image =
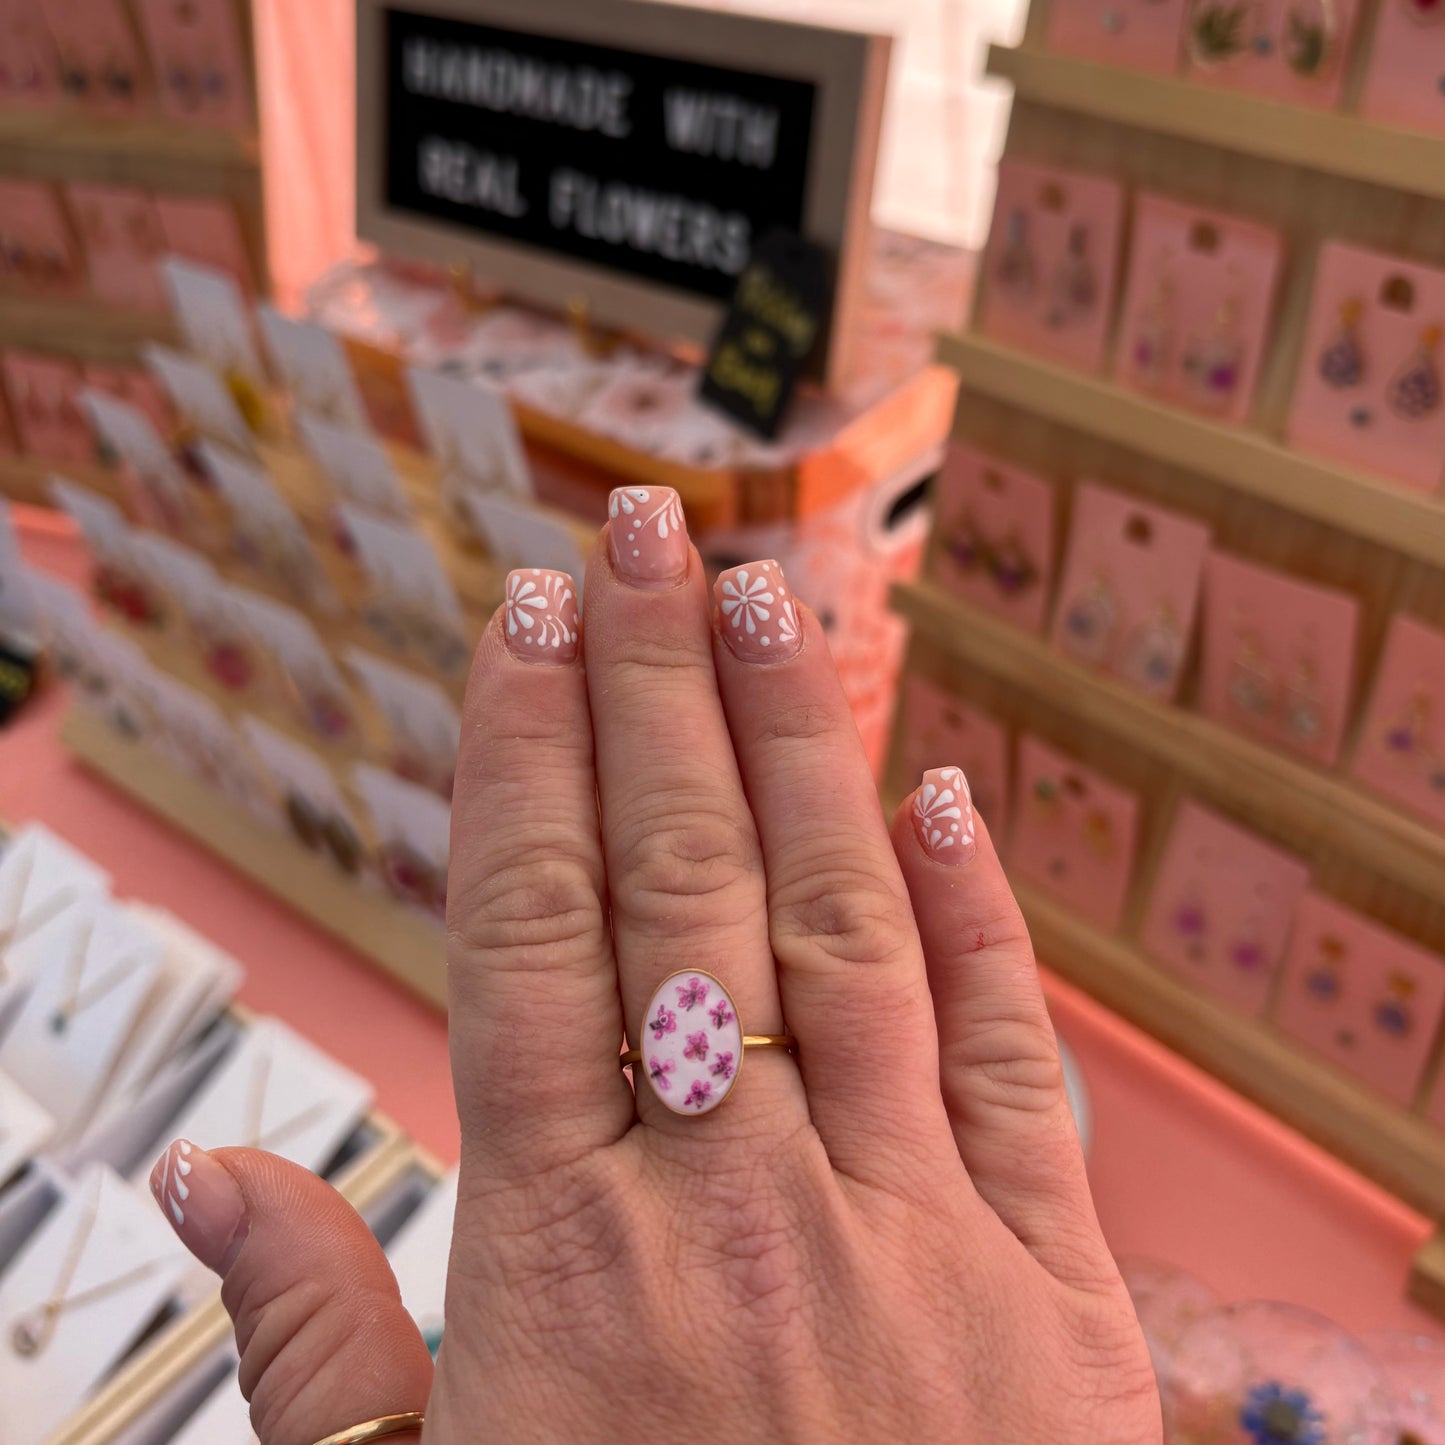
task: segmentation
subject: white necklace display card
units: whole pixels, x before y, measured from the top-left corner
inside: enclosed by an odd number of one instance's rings
[[[84,1173],[62,1204],[52,1211],[0,1276],[0,1440],[33,1443],[49,1437],[117,1363],[173,1293],[188,1267],[188,1257],[147,1194],[143,1199],[110,1170],[98,1166]]]
[[[0,1188],[4,1187],[15,1174],[47,1146],[55,1131],[55,1120],[6,1074],[0,1071]]]
[[[534,496],[534,486],[513,412],[503,393],[481,381],[463,381],[443,373],[412,368],[407,373],[413,404],[429,447],[439,462],[443,494],[458,496],[470,491],[502,491],[526,500]]]
[[[189,350],[224,374],[237,373],[260,389],[267,384],[240,289],[230,274],[172,256],[161,263],[161,272],[171,298],[172,310]]]
[[[203,362],[154,343],[144,348],[142,354],[147,365],[159,380],[178,416],[205,436],[211,437],[244,453],[253,454],[254,447],[250,431],[231,393],[217,372]]]
[[[34,637],[38,629],[36,605],[31,593],[17,538],[13,527],[8,503],[0,497],[0,636],[18,639]]]
[[[409,521],[413,514],[410,500],[386,450],[369,434],[339,426],[316,417],[303,415],[299,419],[299,430],[307,450],[325,475],[329,484],[341,499],[398,520]]]
[[[557,517],[503,495],[494,493],[467,492],[461,500],[473,526],[499,565],[508,569],[523,567],[547,568],[567,573],[577,583],[579,603],[585,575],[585,558],[573,531]]]
[[[297,414],[311,414],[355,430],[369,431],[366,413],[344,348],[336,335],[314,324],[291,320],[271,306],[262,303],[256,312],[262,335],[274,367],[291,393]]]
[[[216,1387],[179,1431],[170,1438],[166,1445],[252,1445],[256,1438],[251,1428],[249,1405],[241,1391],[237,1370],[232,1370]]]
[[[390,1243],[387,1254],[401,1292],[403,1303],[417,1324],[434,1356],[443,1326],[447,1276],[457,1199],[458,1180],[455,1168],[443,1177]]]

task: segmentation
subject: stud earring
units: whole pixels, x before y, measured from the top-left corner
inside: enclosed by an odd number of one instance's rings
[[[1060,260],[1051,285],[1050,303],[1044,322],[1053,329],[1060,329],[1083,316],[1094,306],[1098,289],[1093,265],[1088,255],[1088,230],[1083,224],[1073,224],[1068,233],[1065,255]]]
[[[1210,335],[1193,340],[1186,349],[1182,367],[1195,403],[1210,409],[1221,409],[1229,404],[1239,385],[1243,345],[1237,333],[1239,299],[1236,291],[1231,290],[1220,303]]]
[[[1038,580],[1038,570],[1024,550],[1016,531],[1011,531],[993,551],[991,569],[991,575],[999,591],[1006,597],[1012,598],[1024,592]]]
[[[1336,935],[1329,934],[1320,936],[1317,942],[1317,956],[1304,978],[1304,986],[1313,997],[1322,1002],[1333,1003],[1339,998],[1341,991],[1340,974],[1346,952],[1343,942]]]
[[[1188,33],[1188,45],[1191,61],[1202,68],[1211,68],[1219,66],[1245,51],[1247,44],[1244,33],[1245,22],[1248,17],[1248,8],[1245,4],[1225,2],[1196,5],[1190,17]]]
[[[1319,374],[1326,384],[1337,390],[1350,389],[1360,385],[1366,374],[1365,359],[1359,336],[1359,324],[1363,308],[1359,298],[1349,298],[1341,304],[1339,314],[1339,327],[1320,354],[1318,365]]]
[[[1292,72],[1303,79],[1310,80],[1321,75],[1332,55],[1335,24],[1332,0],[1295,0],[1288,10],[1285,21],[1285,34],[1282,48],[1286,63]]]
[[[1386,750],[1402,757],[1410,758],[1421,750],[1429,719],[1429,698],[1423,689],[1417,689],[1406,708],[1404,715],[1387,729],[1383,740]]]
[[[1167,257],[1161,257],[1156,267],[1156,279],[1150,299],[1144,308],[1130,344],[1130,360],[1136,383],[1146,389],[1156,389],[1162,386],[1166,378],[1172,357],[1174,341],[1173,314],[1173,283]]]
[[[1385,996],[1377,1002],[1373,1011],[1373,1018],[1377,1027],[1394,1038],[1403,1038],[1411,1032],[1413,1018],[1409,1002],[1415,990],[1414,979],[1399,973],[1392,973],[1389,978]]]
[[[1263,966],[1267,959],[1258,921],[1250,920],[1246,925],[1245,932],[1231,942],[1228,951],[1228,956],[1231,963],[1244,972],[1254,972]]]
[[[966,512],[946,535],[945,548],[954,565],[961,571],[972,574],[984,563],[985,545],[976,527],[971,513]]]
[[[1096,574],[1088,592],[1068,604],[1064,617],[1062,644],[1067,653],[1082,661],[1102,665],[1110,655],[1117,626],[1117,610],[1103,574]]]
[[[1422,330],[1416,353],[1396,374],[1389,387],[1389,404],[1396,414],[1408,420],[1421,419],[1436,410],[1441,401],[1441,382],[1434,355],[1442,334],[1440,325],[1431,324]]]
[[[1028,241],[1028,216],[1022,208],[1013,208],[1005,220],[1004,242],[995,269],[996,279],[1001,289],[1018,305],[1026,304],[1033,296],[1036,285],[1036,266]]]
[[[1056,822],[1061,815],[1062,796],[1058,783],[1050,777],[1039,777],[1035,782],[1030,795],[1032,805],[1042,818],[1050,822]]]
[[[1257,635],[1252,629],[1240,628],[1237,632],[1238,643],[1226,686],[1226,694],[1230,703],[1247,718],[1256,721],[1266,718],[1273,712],[1276,684],[1261,651]]]
[[[1105,858],[1112,856],[1114,849],[1114,837],[1112,823],[1107,814],[1096,808],[1088,811],[1083,819],[1082,830],[1085,844],[1097,856]]]
[[[1207,913],[1195,887],[1190,887],[1176,904],[1171,920],[1175,931],[1182,940],[1188,957],[1197,964],[1205,961],[1208,934],[1209,930]]]
[[[1126,640],[1120,670],[1121,675],[1140,690],[1152,695],[1165,695],[1172,689],[1183,663],[1184,643],[1182,635],[1174,620],[1172,609],[1167,601],[1162,601],[1152,619],[1138,625]]]

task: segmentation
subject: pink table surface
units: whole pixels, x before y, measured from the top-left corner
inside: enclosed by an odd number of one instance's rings
[[[1185,1267],[1229,1298],[1275,1298],[1314,1308],[1351,1329],[1416,1328],[1445,1338],[1445,1330],[1403,1295],[1410,1258],[1431,1231],[1427,1220],[1075,989],[1045,974],[1055,1024],[1077,1056],[1090,1092],[1095,1125],[1090,1171],[1102,1225],[1116,1253],[1145,1255]],[[47,690],[0,738],[0,815],[12,823],[40,820],[110,869],[118,892],[164,905],[237,957],[247,970],[241,999],[254,1010],[279,1015],[375,1084],[377,1104],[429,1149],[449,1162],[457,1157],[458,1131],[450,1089],[445,1019],[329,937],[72,761],[56,738],[67,700],[59,687]],[[23,550],[31,564],[78,582],[83,574],[82,552],[67,528],[49,516],[17,509]]]

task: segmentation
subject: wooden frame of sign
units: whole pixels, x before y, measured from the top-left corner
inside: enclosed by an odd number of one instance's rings
[[[357,234],[394,254],[449,265],[470,263],[488,281],[554,309],[578,302],[599,326],[706,343],[716,328],[752,245],[771,229],[790,230],[826,248],[836,262],[833,304],[812,372],[831,387],[846,380],[869,238],[870,208],[890,43],[888,37],[641,0],[396,0],[357,0]]]

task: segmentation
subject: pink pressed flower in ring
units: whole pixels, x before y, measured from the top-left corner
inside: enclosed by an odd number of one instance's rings
[[[721,1030],[735,1018],[735,1014],[729,1007],[726,999],[720,999],[710,1011],[710,1017],[714,1028]]]
[[[675,1032],[676,1028],[676,1016],[673,1011],[659,1005],[657,1015],[649,1022],[648,1026],[653,1032],[655,1040],[660,1040],[667,1034]]]
[[[705,1031],[699,1031],[687,1036],[686,1045],[684,1049],[684,1057],[688,1059],[706,1060],[708,1053],[708,1038]]]
[[[700,1108],[711,1099],[712,1091],[712,1083],[702,1080],[694,1080],[689,1093],[684,1102],[684,1107],[695,1107]]]
[[[679,1008],[686,1012],[704,1004],[708,993],[708,985],[698,978],[694,977],[689,979],[685,985],[676,986]]]
[[[733,1062],[734,1054],[730,1051],[718,1053],[710,1073],[725,1080],[730,1079],[735,1071]]]
[[[649,1075],[652,1082],[659,1090],[666,1091],[671,1089],[671,1080],[668,1076],[674,1072],[676,1067],[676,1061],[671,1059],[665,1060],[654,1058],[649,1061]]]

